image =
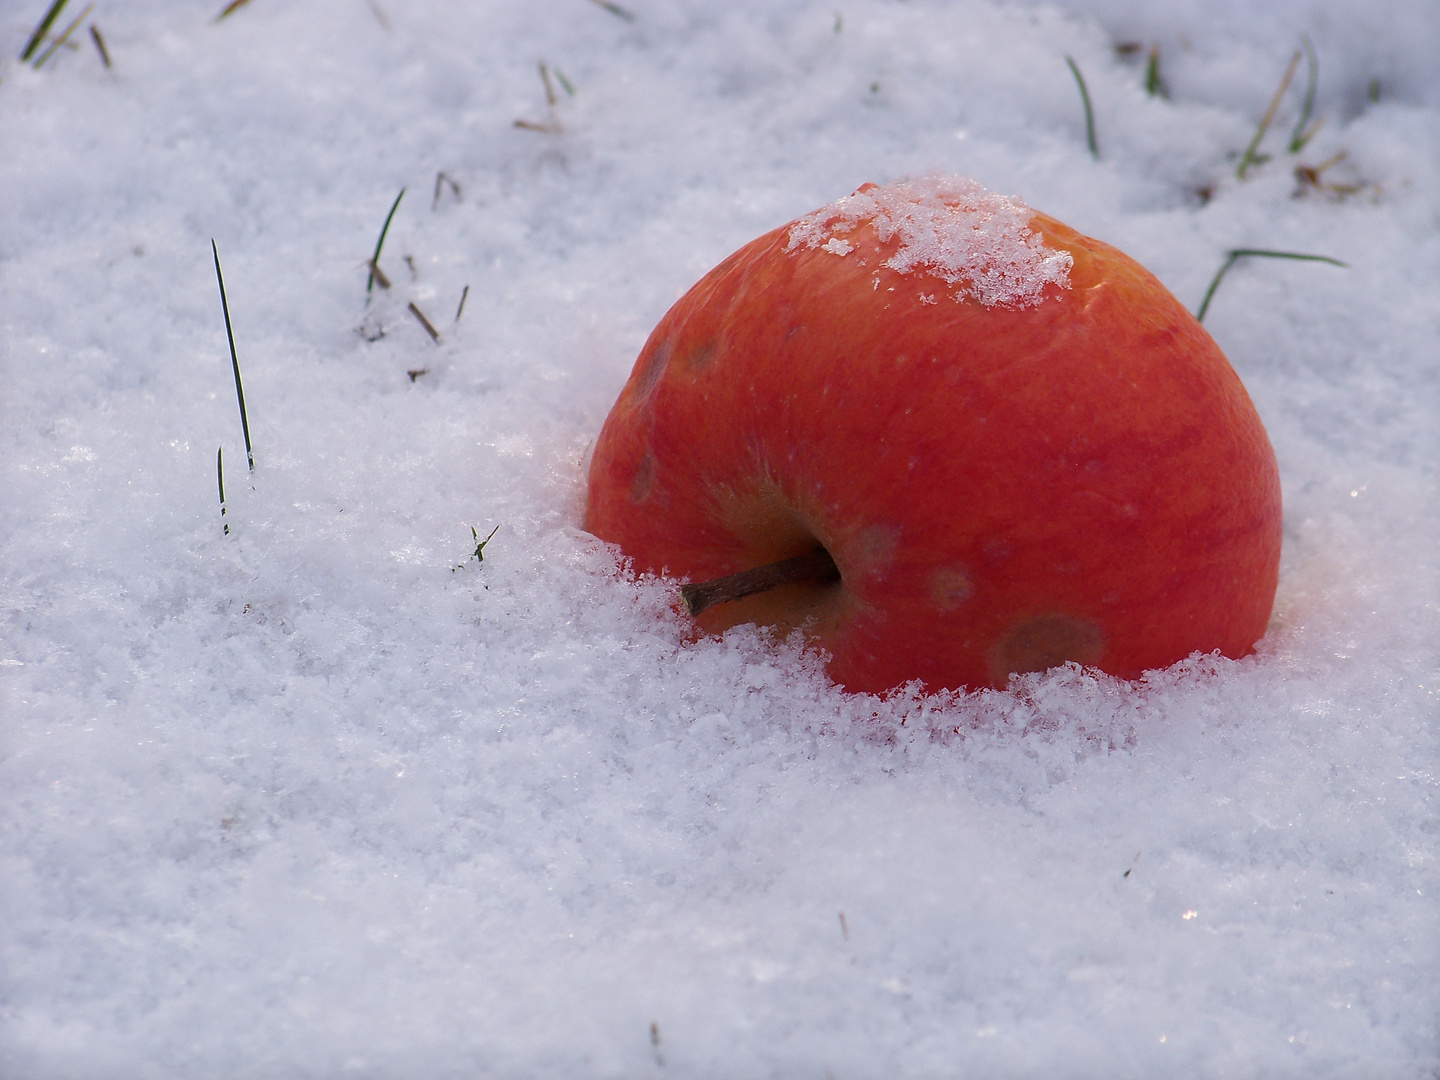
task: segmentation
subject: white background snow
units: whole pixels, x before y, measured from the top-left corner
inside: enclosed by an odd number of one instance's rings
[[[106,0],[38,72],[16,60],[46,3],[6,0],[0,14],[0,1077],[129,1077],[1434,1077],[1440,1069],[1438,462],[1440,434],[1440,9],[1429,0],[1028,4],[925,0],[624,0],[633,22],[586,1],[257,0],[216,24],[220,0]],[[855,698],[829,685],[815,658],[752,630],[690,644],[669,585],[626,577],[615,552],[580,531],[582,459],[651,326],[700,274],[747,240],[856,188],[934,170],[969,175],[1135,255],[1193,309],[1230,247],[1324,253],[1349,266],[1251,259],[1230,271],[1205,322],[1249,387],[1277,450],[1286,498],[1285,551],[1274,623],[1252,659],[1196,659],[1132,685],[1063,670],[978,696]],[[1246,180],[1234,168],[1303,33],[1315,43],[1321,130],[1297,156],[1285,152],[1306,79],[1303,65]],[[224,266],[257,459],[248,479],[209,240]],[[400,187],[407,187],[380,261],[395,286],[366,303],[364,262]],[[1068,53],[1084,72],[1095,104],[1100,160],[1091,160]],[[1144,93],[1144,55],[1118,55],[1125,41],[1157,45],[1169,100]],[[1361,191],[1302,190],[1293,170],[1347,152],[1322,179]],[[230,536],[221,534],[214,453],[224,445]],[[568,80],[551,115],[536,66],[543,60]],[[114,58],[107,72],[85,30],[94,21]],[[501,527],[478,564],[469,531]],[[406,309],[413,300],[441,331],[437,346]]]

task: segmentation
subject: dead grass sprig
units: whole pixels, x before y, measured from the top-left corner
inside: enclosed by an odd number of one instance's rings
[[[219,23],[241,8],[248,4],[251,0],[231,0],[216,17],[212,22]]]
[[[437,209],[444,187],[448,186],[457,201],[462,199],[462,190],[458,182],[443,171],[439,171],[436,175],[432,200],[432,212]]]
[[[413,300],[408,303],[408,310],[420,323],[435,343],[439,344],[440,338],[439,333],[430,321]]]
[[[36,59],[33,66],[37,70],[59,49],[67,44],[70,36],[91,12],[95,6],[92,1],[80,12],[50,44],[49,48]]]
[[[1296,50],[1287,67],[1281,81],[1250,142],[1240,159],[1236,172],[1237,178],[1243,180],[1252,165],[1261,163],[1267,158],[1257,153],[1260,144],[1274,119],[1275,115],[1292,80],[1303,54],[1301,50]]]
[[[92,23],[89,29],[89,33],[106,69],[111,69],[112,65],[111,58],[103,36],[96,25]]]
[[[1300,114],[1291,135],[1288,147],[1290,153],[1294,154],[1302,150],[1318,130],[1322,121],[1316,121],[1313,126],[1309,126],[1318,83],[1318,59],[1312,44],[1307,35],[1301,35],[1301,41],[1307,60],[1307,83]]]

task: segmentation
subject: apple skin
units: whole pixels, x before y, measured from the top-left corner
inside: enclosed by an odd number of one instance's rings
[[[842,258],[821,247],[789,250],[789,225],[761,236],[719,264],[674,305],[652,332],[596,442],[589,471],[585,529],[619,547],[636,569],[700,582],[825,547],[840,570],[840,581],[796,583],[708,609],[696,621],[710,633],[744,622],[800,630],[829,654],[830,677],[851,691],[883,692],[918,679],[927,689],[1003,687],[1011,675],[1073,661],[1128,679],[1199,652],[1246,656],[1266,629],[1277,585],[1281,535],[1281,493],[1276,459],[1261,422],[1237,374],[1207,332],[1149,272],[1123,253],[1036,212],[1028,225],[1050,248],[1071,253],[1069,289],[1050,284],[1032,307],[1008,307],[952,298],[946,282],[920,269],[902,273],[882,265],[898,244],[863,221],[849,236],[856,250]]]

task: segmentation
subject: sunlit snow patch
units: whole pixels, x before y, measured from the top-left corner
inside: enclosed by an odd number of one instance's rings
[[[1017,199],[995,194],[967,177],[931,176],[864,188],[799,220],[790,229],[787,251],[819,247],[838,255],[848,254],[854,245],[840,237],[869,221],[882,243],[898,237],[900,246],[884,265],[904,275],[921,269],[959,287],[954,294],[956,301],[972,296],[985,306],[1025,307],[1040,303],[1047,284],[1069,289],[1069,273],[1073,260],[1069,252],[1048,248],[1028,226],[1033,212]]]

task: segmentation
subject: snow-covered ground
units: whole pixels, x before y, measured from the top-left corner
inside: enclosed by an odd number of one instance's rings
[[[0,9],[0,1077],[56,1077],[1433,1077],[1440,1068],[1440,574],[1440,72],[1440,9],[1432,1],[1021,5],[939,0],[622,0],[631,20],[588,0],[255,0],[216,24],[220,0],[105,0],[39,71],[16,61],[46,2],[12,0]],[[614,552],[579,529],[583,458],[650,327],[693,280],[743,242],[859,186],[935,170],[969,175],[1135,255],[1193,309],[1231,247],[1323,253],[1349,265],[1251,259],[1231,269],[1205,321],[1246,382],[1275,443],[1286,492],[1285,550],[1275,620],[1254,658],[1191,661],[1132,685],[1065,669],[976,696],[855,698],[829,684],[814,656],[751,630],[690,644],[669,585],[626,577]],[[1304,33],[1318,57],[1317,134],[1288,154],[1307,79],[1303,61],[1245,180],[1235,167]],[[224,264],[257,464],[249,479],[209,242]],[[367,298],[365,261],[402,186],[381,264],[393,287]],[[1099,157],[1092,161],[1069,54],[1094,98]],[[1154,44],[1169,99],[1144,91],[1146,51]],[[223,445],[228,501],[223,534],[214,463]],[[106,71],[87,31],[93,21],[112,55]],[[1296,175],[1346,153],[1312,185]]]

